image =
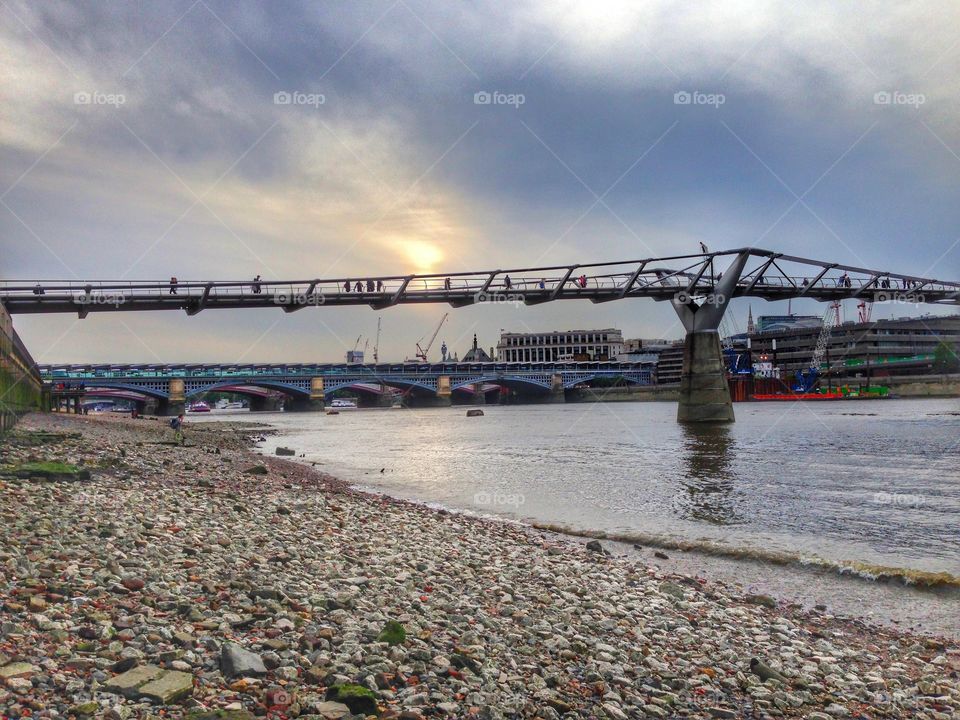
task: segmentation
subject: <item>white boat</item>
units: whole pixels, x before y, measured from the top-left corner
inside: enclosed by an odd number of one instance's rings
[[[225,399],[221,399],[216,403],[215,408],[218,410],[236,410],[245,409],[246,406],[241,401],[229,401]]]
[[[201,401],[196,402],[192,403],[187,407],[187,413],[205,413],[210,412],[210,407],[205,402]]]
[[[329,407],[333,408],[342,409],[357,409],[357,404],[356,400],[343,398],[339,398],[335,399],[331,402]]]

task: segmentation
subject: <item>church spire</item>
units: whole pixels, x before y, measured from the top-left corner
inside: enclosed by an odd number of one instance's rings
[[[754,320],[752,314],[752,305],[748,308],[747,331],[748,334],[754,334],[755,330]]]

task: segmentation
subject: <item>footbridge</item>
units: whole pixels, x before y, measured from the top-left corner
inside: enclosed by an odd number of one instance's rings
[[[855,299],[873,302],[960,304],[960,282],[921,277],[883,269],[872,269],[810,259],[754,248],[740,249],[625,261],[465,272],[263,281],[92,281],[70,282],[34,280],[0,282],[0,302],[9,314],[40,313],[76,313],[81,319],[92,312],[181,310],[190,315],[213,309],[275,308],[288,312],[331,306],[366,305],[378,310],[401,304],[444,303],[457,307],[479,304],[534,305],[554,301],[580,299],[598,303],[635,298],[671,302],[686,330],[684,365],[681,381],[678,421],[726,422],[734,419],[721,358],[718,329],[729,300],[740,297],[754,297],[772,301],[806,297],[825,302]]]
[[[372,404],[390,404],[397,395],[413,405],[449,405],[456,398],[477,404],[484,403],[488,394],[510,390],[533,402],[563,402],[567,390],[588,385],[648,385],[653,383],[653,364],[598,361],[550,363],[412,363],[365,365],[341,364],[233,365],[41,365],[41,375],[53,394],[83,395],[89,397],[110,397],[120,393],[135,393],[144,410],[167,414],[180,413],[189,402],[211,392],[227,392],[250,396],[252,409],[320,410],[337,392],[347,390],[372,400]]]

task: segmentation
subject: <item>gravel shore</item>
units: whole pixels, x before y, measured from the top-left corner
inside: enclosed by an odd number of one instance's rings
[[[189,426],[186,447],[176,447],[164,421],[33,415],[0,443],[0,717],[9,718],[351,718],[711,718],[960,718],[960,646],[946,639],[900,633],[776,603],[767,596],[745,596],[725,584],[661,572],[634,558],[613,557],[594,546],[513,524],[493,522],[358,492],[303,465],[249,452],[254,426],[222,423]],[[90,471],[46,478],[22,466],[39,460],[74,464]]]

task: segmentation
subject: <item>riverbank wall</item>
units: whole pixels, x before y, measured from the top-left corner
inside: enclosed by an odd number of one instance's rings
[[[13,427],[19,417],[28,412],[41,409],[42,383],[36,364],[14,329],[11,318],[4,308],[0,305],[0,434]]]

